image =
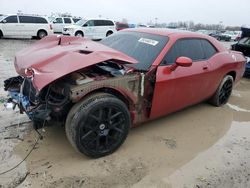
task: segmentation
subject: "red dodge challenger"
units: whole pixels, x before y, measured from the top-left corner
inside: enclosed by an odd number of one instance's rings
[[[99,42],[95,42],[88,39],[64,36],[50,36],[43,39],[28,48],[17,53],[15,60],[15,69],[20,76],[10,78],[5,81],[5,88],[8,92],[10,97],[9,102],[18,105],[21,112],[25,112],[33,122],[35,129],[41,128],[45,123],[53,121],[61,122],[65,125],[67,137],[76,150],[90,157],[97,158],[110,154],[120,147],[126,138],[130,128],[145,122],[168,114],[203,101],[207,101],[216,106],[224,105],[228,101],[235,83],[240,80],[244,72],[246,60],[240,52],[231,51],[222,46],[217,40],[211,37],[196,33],[172,30],[148,29],[130,29],[121,31],[106,38]]]

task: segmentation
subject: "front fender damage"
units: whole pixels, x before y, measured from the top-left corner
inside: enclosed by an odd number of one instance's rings
[[[5,81],[5,89],[9,94],[9,98],[8,102],[13,104],[13,106],[18,106],[22,114],[24,111],[33,122],[35,129],[40,128],[47,122],[54,120],[64,123],[65,120],[69,111],[73,105],[86,96],[95,92],[105,92],[113,94],[123,101],[127,105],[132,117],[132,124],[136,124],[145,120],[144,110],[147,103],[144,98],[145,88],[145,74],[131,69],[131,68],[112,62],[103,62],[71,73],[47,85],[41,90],[36,89],[33,83],[33,78],[21,77],[21,76],[10,78]]]

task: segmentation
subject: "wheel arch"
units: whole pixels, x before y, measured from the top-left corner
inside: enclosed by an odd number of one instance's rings
[[[236,80],[236,71],[231,71],[229,72],[225,75],[229,75],[232,76],[234,81]]]
[[[110,35],[114,33],[114,31],[113,30],[109,30],[106,32],[106,36],[108,36],[109,33]]]
[[[129,110],[131,109],[134,103],[134,100],[127,95],[125,93],[113,88],[109,87],[101,87],[103,88],[99,88],[91,91],[85,95],[83,96],[81,100],[83,100],[87,97],[94,94],[99,93],[105,93],[113,95],[125,103]]]
[[[3,37],[3,33],[1,29],[0,30],[0,37]]]
[[[38,29],[36,34],[37,34],[38,37],[39,32],[43,31],[46,32],[47,36],[48,35],[48,31],[47,33],[46,29],[41,28],[39,29]]]
[[[76,33],[82,33],[83,37],[84,36],[84,32],[81,30],[76,30],[74,34],[75,37],[76,35]]]

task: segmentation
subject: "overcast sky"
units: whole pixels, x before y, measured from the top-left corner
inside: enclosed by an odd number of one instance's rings
[[[148,23],[151,19],[154,23],[156,18],[158,18],[158,22],[164,22],[191,21],[212,24],[212,23],[217,24],[222,21],[224,25],[238,26],[245,25],[250,25],[249,9],[250,5],[250,0],[170,0],[96,0],[23,0],[0,0],[0,13],[15,13],[19,10],[25,13],[45,14],[49,15],[53,12],[70,12],[72,15],[90,18],[97,17],[100,15],[105,18],[109,18],[118,21],[125,17],[130,23]]]

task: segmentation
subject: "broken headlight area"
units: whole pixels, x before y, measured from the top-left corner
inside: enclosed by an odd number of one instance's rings
[[[109,86],[114,87],[118,85],[126,87],[127,82],[122,79],[126,75],[134,82],[134,78],[133,74],[129,77],[132,69],[110,61],[105,62],[102,62],[87,68],[73,72],[62,77],[61,78],[50,83],[39,91],[33,86],[32,78],[18,76],[5,80],[4,85],[5,90],[8,91],[10,97],[6,106],[11,107],[19,107],[21,113],[25,112],[33,122],[35,128],[39,128],[44,125],[44,123],[52,120],[63,123],[65,121],[68,112],[73,105],[88,93],[97,89]],[[113,78],[119,78],[121,79],[116,80]]]
[[[44,123],[53,119],[64,120],[64,114],[62,110],[67,109],[67,105],[71,102],[63,95],[56,92],[52,84],[47,87],[45,87],[42,91],[38,92],[34,87],[30,78],[24,78],[19,76],[17,77],[13,77],[8,79],[4,81],[4,89],[8,92],[9,98],[6,106],[14,109],[17,105],[19,108],[21,113],[25,112],[29,118],[33,121],[34,128],[41,128],[44,124]]]

